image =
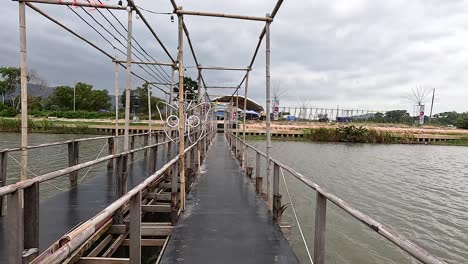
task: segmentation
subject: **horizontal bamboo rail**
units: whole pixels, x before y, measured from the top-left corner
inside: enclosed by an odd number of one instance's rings
[[[219,70],[236,71],[248,71],[251,69],[247,68],[243,68],[227,67],[214,67],[202,66],[204,67],[199,67],[199,69],[212,70]]]
[[[151,65],[171,66],[174,67],[175,65],[174,63],[156,62],[155,60],[154,62],[148,61],[149,62],[143,61],[131,61],[132,64],[136,64]],[[126,61],[122,60],[115,60],[112,62],[121,63],[126,63]]]
[[[316,230],[315,229],[316,238],[314,247],[318,247],[320,250],[324,250],[324,245],[317,245],[323,243],[324,243],[324,236],[320,233],[325,231],[325,210],[326,200],[330,201],[338,207],[362,223],[406,252],[413,257],[425,264],[446,264],[446,262],[440,259],[399,233],[395,230],[383,224],[364,213],[354,208],[350,204],[311,180],[307,178],[301,173],[277,160],[278,159],[271,159],[273,166],[277,166],[287,171],[297,179],[307,186],[317,192]],[[237,143],[232,143],[233,140],[238,142],[253,150],[256,154],[257,160],[256,164],[258,173],[260,173],[259,160],[259,156],[268,157],[265,153],[252,146],[233,134],[227,133],[228,138],[228,142],[231,142],[231,146],[235,147]],[[316,252],[315,254],[321,254],[324,252]],[[319,230],[321,226],[323,229]]]
[[[89,3],[74,1],[68,1],[48,0],[16,0],[14,1],[23,2],[27,2],[45,4],[63,5],[72,6],[79,6],[96,8],[111,9],[122,10],[126,10],[126,6],[112,5],[108,5],[103,3],[89,2]]]
[[[182,15],[204,16],[214,17],[218,17],[236,19],[246,20],[263,21],[272,21],[272,18],[268,17],[245,16],[244,15],[226,14],[221,13],[203,12],[191,11],[181,10],[179,9],[174,11],[175,14]]]

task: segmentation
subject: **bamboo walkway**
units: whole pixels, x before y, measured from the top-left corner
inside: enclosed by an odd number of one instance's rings
[[[209,150],[205,163],[205,172],[199,179],[188,198],[186,210],[177,223],[176,227],[163,255],[161,263],[299,263],[288,242],[279,229],[272,221],[271,215],[268,215],[265,203],[256,196],[254,186],[242,172],[236,160],[232,156],[222,134],[217,134]]]

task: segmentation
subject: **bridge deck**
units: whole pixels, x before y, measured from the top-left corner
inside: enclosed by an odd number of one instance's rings
[[[257,198],[254,187],[242,173],[239,165],[232,156],[222,135],[218,134],[214,140],[205,162],[206,173],[201,176],[188,198],[186,211],[179,220],[163,255],[161,263],[295,263],[299,263],[288,243],[278,227],[274,225],[263,201]]]

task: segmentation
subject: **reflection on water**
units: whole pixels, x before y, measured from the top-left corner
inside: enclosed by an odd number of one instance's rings
[[[356,208],[398,231],[426,249],[450,263],[468,263],[468,165],[468,148],[447,146],[350,144],[294,142],[283,142],[273,141],[272,146],[272,156],[283,161],[348,202]],[[327,217],[326,252],[327,263],[419,263],[368,228],[330,203],[328,203]],[[313,249],[315,193],[285,172],[286,180],[304,232],[311,250]],[[293,225],[293,238],[291,242],[303,263],[309,262],[291,210],[287,209],[283,220]],[[265,150],[264,141],[250,141],[256,146]],[[289,203],[286,193],[282,188],[283,203]],[[253,152],[249,152],[249,162],[253,165],[254,159]]]

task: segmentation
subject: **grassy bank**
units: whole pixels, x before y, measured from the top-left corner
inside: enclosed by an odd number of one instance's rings
[[[97,132],[96,129],[90,128],[83,124],[77,124],[73,126],[68,126],[63,124],[59,124],[46,120],[42,120],[38,121],[28,120],[28,131],[32,133],[44,133],[67,134],[94,134]],[[21,120],[17,119],[10,119],[0,118],[0,132],[21,132]]]
[[[302,130],[304,131],[303,137],[293,137],[289,138],[277,137],[272,137],[273,140],[279,140],[304,141],[327,142],[337,142],[360,143],[391,144],[410,144],[415,143],[411,136],[405,137],[394,137],[391,133],[352,125],[354,126],[346,126],[334,128],[310,128]],[[428,142],[426,144],[443,145],[468,146],[468,138],[448,141]],[[259,136],[247,136],[248,139],[255,140],[263,140],[267,138],[264,134]]]

